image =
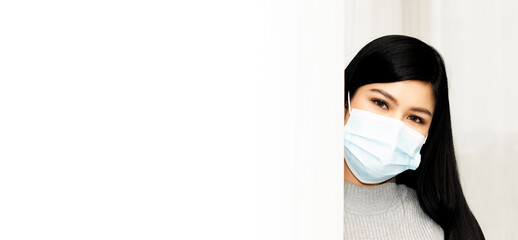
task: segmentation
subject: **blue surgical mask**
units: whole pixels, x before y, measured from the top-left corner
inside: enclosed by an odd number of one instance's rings
[[[418,132],[405,125],[402,121],[363,110],[351,108],[349,93],[348,94],[348,103],[350,116],[344,128],[344,149],[345,159],[349,168],[356,178],[362,182],[368,184],[379,183],[389,179],[408,169],[414,170],[419,166],[421,158],[420,151],[427,138]]]

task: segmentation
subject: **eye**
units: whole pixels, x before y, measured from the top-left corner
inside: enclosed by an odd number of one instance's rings
[[[377,99],[372,99],[370,100],[374,103],[379,107],[380,107],[384,109],[388,109],[388,104],[384,101]]]
[[[411,115],[413,116],[409,116],[409,119],[419,124],[425,124],[422,118],[418,117],[419,116]]]

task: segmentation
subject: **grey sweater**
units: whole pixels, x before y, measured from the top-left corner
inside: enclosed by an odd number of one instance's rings
[[[414,190],[404,185],[395,183],[395,178],[389,181],[374,187],[363,187],[351,184],[344,181],[345,198],[344,199],[344,239],[410,239],[414,240],[419,239],[444,239],[443,229],[425,214],[419,205],[416,194]]]

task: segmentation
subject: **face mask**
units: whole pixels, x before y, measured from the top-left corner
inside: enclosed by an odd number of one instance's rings
[[[427,138],[409,127],[399,120],[358,109],[351,109],[349,93],[348,94],[348,103],[350,116],[344,128],[344,152],[346,161],[349,168],[352,172],[361,182],[370,184],[382,182],[391,178],[408,169],[414,170],[419,166],[421,158],[420,151]]]

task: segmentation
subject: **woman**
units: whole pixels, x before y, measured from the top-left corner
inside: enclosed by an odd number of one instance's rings
[[[389,35],[374,40],[361,49],[345,69],[345,104],[344,145],[345,165],[344,170],[345,190],[344,213],[345,217],[344,234],[345,239],[484,239],[481,228],[467,205],[460,183],[454,151],[451,126],[447,78],[443,61],[440,55],[434,48],[415,38],[399,35]]]

